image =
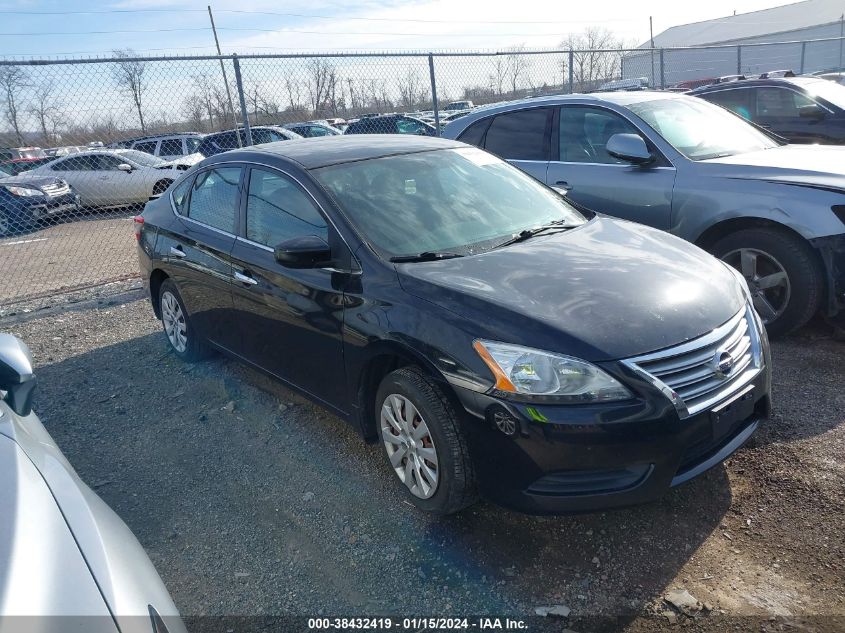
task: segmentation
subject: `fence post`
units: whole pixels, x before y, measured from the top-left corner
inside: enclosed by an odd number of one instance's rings
[[[661,90],[665,89],[665,77],[664,54],[664,48],[660,48],[659,51],[660,75],[660,86]]]
[[[233,54],[233,62],[236,84],[244,127],[244,133],[247,147],[253,145],[249,120],[242,80],[242,78],[238,56],[237,54]]]
[[[574,93],[574,52],[571,48],[568,53],[569,73],[569,78],[568,76],[569,84],[569,93],[572,94]]]
[[[806,47],[807,42],[802,40],[801,45],[800,70],[798,74],[804,74],[805,65]]]
[[[430,77],[430,82],[432,98],[432,103],[434,114],[436,131],[438,138],[441,134],[439,108],[436,86],[435,71],[434,67],[433,54],[429,53],[428,58]]]
[[[735,74],[741,75],[742,73],[741,67],[742,63],[742,47],[741,45],[737,45],[737,73]]]

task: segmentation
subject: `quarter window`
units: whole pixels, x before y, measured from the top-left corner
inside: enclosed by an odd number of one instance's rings
[[[173,203],[177,213],[181,215],[186,215],[186,204],[188,196],[193,180],[188,178],[173,189],[171,194]]]
[[[533,108],[499,115],[492,121],[486,137],[485,148],[503,158],[513,160],[548,160],[548,132],[550,128],[551,110],[546,108]]]
[[[490,122],[489,117],[476,122],[470,125],[458,138],[459,141],[480,147],[481,145],[484,134]]]
[[[209,169],[198,174],[192,186],[189,204],[188,217],[194,220],[226,232],[234,233],[238,202],[238,196],[241,172],[241,167],[221,167]]]
[[[560,161],[565,162],[616,164],[622,162],[608,154],[606,150],[607,141],[614,135],[622,133],[639,135],[638,130],[629,122],[615,113],[600,109],[585,107],[568,106],[561,108],[560,119]]]
[[[246,215],[246,237],[250,240],[268,246],[273,247],[290,238],[313,235],[321,237],[327,241],[328,235],[326,222],[314,203],[304,190],[290,178],[278,172],[252,168],[250,177]]]

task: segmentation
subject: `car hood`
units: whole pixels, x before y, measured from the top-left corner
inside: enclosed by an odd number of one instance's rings
[[[735,178],[766,180],[791,184],[802,184],[841,189],[845,189],[845,146],[797,145],[786,145],[780,147],[702,161],[702,164],[725,166],[725,176]]]
[[[50,185],[61,183],[61,179],[51,175],[45,175],[32,171],[28,171],[15,176],[11,176],[0,179],[0,184],[4,184],[20,186],[31,186],[39,188]]]
[[[0,477],[3,483],[0,489],[0,554],[0,617],[23,616],[101,616],[88,619],[95,630],[116,631],[105,602],[54,497],[39,472],[25,453],[12,439],[0,434]],[[55,622],[55,628],[47,627],[49,631],[59,630],[67,623],[60,618],[44,618],[43,623]]]
[[[665,348],[708,333],[734,316],[743,306],[742,291],[736,277],[718,260],[688,242],[649,227],[599,216],[577,229],[533,239],[483,254],[434,262],[398,264],[397,268],[402,286],[409,293],[463,316],[476,336],[565,353],[592,361],[620,359]]]

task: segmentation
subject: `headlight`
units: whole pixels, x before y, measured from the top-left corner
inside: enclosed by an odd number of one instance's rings
[[[12,186],[6,185],[5,188],[11,193],[16,196],[25,197],[39,196],[44,194],[41,190],[26,187]]]
[[[496,379],[495,388],[500,391],[516,394],[525,397],[548,397],[555,400],[576,403],[624,400],[632,397],[631,392],[601,369],[587,362],[566,356],[504,343],[476,340],[473,347],[490,369]]]

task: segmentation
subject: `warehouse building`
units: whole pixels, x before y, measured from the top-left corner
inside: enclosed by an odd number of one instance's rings
[[[622,60],[622,78],[648,77],[652,86],[671,86],[679,82],[738,74],[757,74],[771,70],[788,69],[801,73],[843,68],[843,14],[845,10],[845,0],[806,0],[768,9],[672,27],[654,37],[655,52],[651,50],[651,42],[644,43],[637,51],[625,55]],[[687,50],[665,50],[661,56],[659,48],[698,47]],[[833,38],[827,41],[811,41]]]

